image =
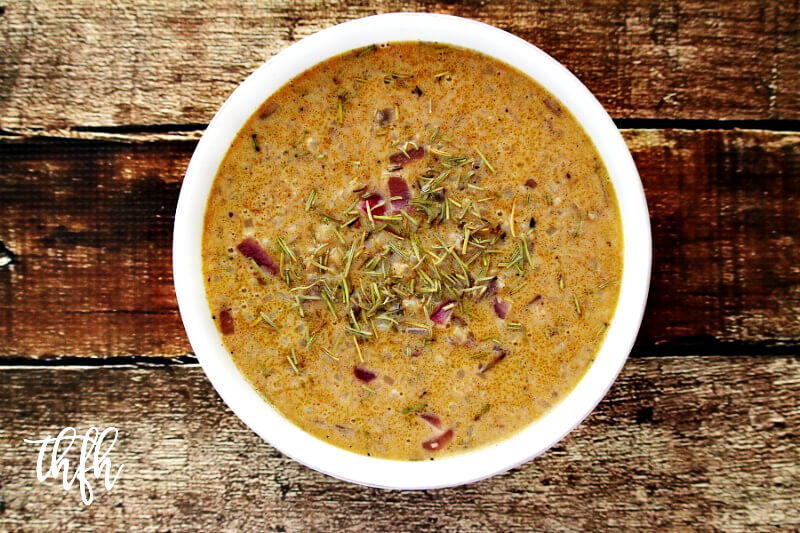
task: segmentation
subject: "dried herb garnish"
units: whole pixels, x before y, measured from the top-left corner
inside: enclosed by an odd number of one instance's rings
[[[307,200],[305,210],[308,211],[312,208],[314,207],[314,205],[316,194],[316,190],[312,190]]]
[[[287,355],[286,357],[294,373],[299,375],[298,362],[294,348],[291,348],[291,355]]]
[[[477,422],[484,415],[490,410],[491,406],[490,404],[485,404],[477,414],[475,416],[473,420]]]
[[[305,250],[299,242],[292,248],[283,236],[274,236],[279,262],[274,267],[304,325],[305,347],[338,362],[341,357],[336,346],[329,348],[317,346],[321,315],[337,330],[337,340],[350,336],[357,364],[365,361],[364,347],[395,331],[419,335],[424,345],[433,341],[438,330],[451,327],[452,320],[461,328],[481,316],[478,305],[490,310],[497,306],[498,276],[505,268],[520,273],[533,266],[532,230],[536,225],[532,216],[524,231],[516,227],[517,199],[515,194],[508,217],[509,236],[502,230],[503,218],[480,206],[499,199],[499,193],[476,172],[478,160],[492,173],[498,172],[482,151],[474,147],[476,156],[463,155],[437,127],[427,145],[415,140],[392,141],[383,184],[365,183],[360,178],[351,180],[349,193],[340,205],[327,205],[324,212],[319,204],[330,201],[314,188],[304,201],[305,211],[319,217],[333,235]],[[483,351],[469,357],[484,360],[479,373],[486,373],[507,355],[495,335],[478,342],[489,342],[502,352],[493,358]],[[507,290],[500,315],[506,315],[512,297],[526,285],[520,282]],[[347,96],[343,91],[337,97],[337,121],[341,119]],[[380,120],[395,116],[400,110],[388,108],[377,112]],[[407,162],[422,161],[402,176],[397,173]],[[505,331],[522,331],[520,322],[505,322]],[[264,313],[261,319],[277,331],[277,325]],[[411,76],[389,72],[390,81]],[[289,360],[300,370],[296,356]],[[308,133],[304,132],[296,142],[300,144]],[[470,299],[477,303],[473,308],[466,306]],[[573,294],[579,315],[581,306]],[[354,168],[362,162],[351,161]],[[564,289],[563,276],[558,285]]]
[[[271,319],[263,312],[259,312],[259,314],[260,318],[270,326],[275,329],[277,330],[279,329]]]
[[[487,167],[492,173],[496,173],[495,169],[488,160],[485,156],[480,150],[480,149],[476,148],[476,150],[482,160]]]
[[[403,415],[415,414],[421,411],[426,408],[428,404],[426,403],[421,403],[416,405],[405,408],[402,412]]]

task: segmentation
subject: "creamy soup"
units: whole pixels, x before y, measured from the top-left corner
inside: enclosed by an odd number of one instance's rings
[[[204,222],[203,264],[208,305],[236,365],[263,397],[293,423],[326,442],[360,454],[404,460],[425,460],[473,449],[505,439],[543,415],[570,392],[592,362],[615,310],[622,267],[621,223],[612,184],[593,143],[566,108],[532,79],[504,63],[472,51],[430,43],[394,43],[349,52],[313,67],[270,96],[237,135],[219,169],[210,194]]]

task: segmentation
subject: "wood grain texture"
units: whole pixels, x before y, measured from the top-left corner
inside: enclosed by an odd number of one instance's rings
[[[6,214],[0,218],[0,240],[16,259],[0,269],[0,298],[9,305],[0,306],[0,357],[102,356],[181,356],[191,351],[178,317],[171,278],[171,236],[173,216],[183,172],[193,149],[194,142],[103,142],[38,140],[0,143],[0,205]],[[800,135],[754,131],[629,130],[624,132],[640,170],[649,201],[654,239],[654,263],[649,303],[638,344],[641,351],[663,343],[685,352],[700,344],[719,345],[727,343],[796,344],[800,336],[800,248]]]
[[[542,48],[574,72],[598,97],[613,116],[706,119],[800,119],[800,64],[797,60],[800,27],[797,2],[770,2],[747,0],[735,2],[657,1],[571,2],[567,0],[479,2],[423,0],[246,1],[233,4],[224,0],[175,2],[163,0],[136,3],[69,1],[9,0],[0,19],[0,129],[59,128],[69,126],[206,123],[233,89],[256,67],[289,44],[318,30],[358,17],[393,11],[425,11],[460,15],[496,25]]]
[[[611,392],[594,413],[567,438],[543,456],[507,474],[465,487],[421,492],[389,492],[355,486],[321,475],[284,457],[243,426],[221,402],[198,367],[57,369],[0,369],[0,428],[2,483],[0,494],[0,529],[50,530],[86,526],[99,530],[170,530],[359,531],[363,530],[416,531],[508,531],[523,527],[550,530],[596,530],[603,527],[684,530],[790,530],[800,526],[796,497],[800,486],[800,406],[800,361],[796,357],[736,357],[639,358],[629,362]],[[84,510],[75,488],[66,494],[58,483],[35,483],[36,447],[21,442],[54,434],[67,425],[80,427],[116,425],[122,433],[111,457],[126,468],[111,493],[98,492],[95,502]]]
[[[171,271],[171,244],[174,213],[183,173],[195,143],[186,142],[137,144],[60,142],[35,145],[4,145],[0,147],[0,208],[6,215],[0,218],[0,239],[14,256],[14,262],[0,269],[0,301],[8,303],[0,307],[0,348],[6,356],[79,355],[184,355],[189,349],[176,308]]]
[[[643,130],[626,132],[625,136],[643,180],[651,216],[654,252],[650,296],[638,343],[646,345],[678,341],[686,345],[714,342],[764,343],[768,344],[797,343],[800,335],[800,251],[800,135],[746,131],[712,132]]]

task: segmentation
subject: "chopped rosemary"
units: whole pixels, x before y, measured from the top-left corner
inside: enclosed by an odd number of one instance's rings
[[[332,225],[332,229],[338,240],[343,244],[346,242],[344,238],[338,230],[335,225]]]
[[[573,298],[577,313],[580,316],[582,314],[581,309],[577,296],[573,292]]]
[[[354,344],[360,361],[361,362],[363,363],[364,361],[363,355],[357,339],[355,335],[353,335],[352,338]]]
[[[252,141],[254,149],[256,152],[260,152],[260,148],[257,137],[257,134],[253,133],[251,136]]]
[[[334,361],[338,361],[339,360],[332,352],[325,348],[321,348],[322,352]]]
[[[296,262],[297,260],[296,256],[294,254],[288,247],[284,241],[281,237],[277,237],[277,240],[280,247],[283,252],[289,257],[292,262]]]
[[[520,238],[523,249],[525,258],[528,263],[529,266],[533,266],[532,261],[527,241],[524,237]]]
[[[331,298],[326,289],[323,289],[320,293],[323,299],[333,318],[336,319],[338,318],[332,303]]]
[[[259,314],[261,319],[274,329],[279,330],[279,329],[273,321],[265,313],[260,311]]]
[[[355,253],[356,243],[357,242],[353,241],[350,249],[347,255],[347,259],[345,268],[343,274],[344,277],[347,277],[349,273]]]
[[[415,414],[422,410],[426,408],[428,404],[426,403],[421,403],[416,405],[408,407],[402,410],[402,414],[404,415]]]
[[[309,349],[314,343],[318,335],[318,334],[315,333],[314,335],[307,338],[306,345],[306,349]]]
[[[430,148],[431,153],[432,153],[446,157],[452,157],[452,154],[443,150],[438,149],[434,148]]]
[[[347,326],[343,328],[349,333],[355,337],[368,338],[374,334],[372,332],[364,331]]]
[[[384,75],[384,83],[389,83],[394,80],[399,79],[407,79],[412,77],[415,75],[412,73],[405,73],[389,72]]]
[[[316,190],[314,189],[313,188],[306,202],[305,210],[308,212],[314,205],[316,194]]]
[[[299,371],[296,362],[293,360],[291,356],[287,355],[287,359],[291,366],[291,367],[295,373],[295,374],[299,375]]]
[[[607,327],[608,325],[607,323],[603,322],[598,330],[595,335],[594,338],[595,339],[599,338],[603,333]]]
[[[476,148],[476,150],[479,155],[483,161],[492,173],[496,173],[496,171],[489,161],[488,160],[480,150],[480,149]]]
[[[579,217],[579,219],[575,229],[572,234],[573,238],[577,237],[579,234],[584,220],[584,216],[581,212],[581,214]]]
[[[253,266],[256,272],[262,277],[266,279],[266,275],[263,270],[261,266],[252,258],[250,258],[250,262]]]

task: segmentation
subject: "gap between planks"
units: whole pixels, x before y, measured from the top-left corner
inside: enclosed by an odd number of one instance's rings
[[[162,141],[198,141],[208,126],[204,123],[180,124],[107,126],[81,126],[49,129],[27,128],[0,129],[0,142],[25,142],[37,139],[74,139],[92,141],[143,142]],[[800,120],[731,120],[616,118],[613,121],[620,130],[724,130],[764,131],[789,133],[800,132]]]
[[[39,369],[50,368],[73,369],[111,368],[132,369],[156,369],[166,367],[200,367],[200,362],[193,353],[174,357],[166,356],[69,356],[49,355],[38,358],[7,356],[0,355],[0,372],[21,369]],[[645,359],[655,357],[666,359],[673,358],[695,357],[770,358],[788,356],[800,356],[800,342],[792,343],[753,342],[749,343],[723,343],[719,342],[705,343],[699,342],[695,345],[676,343],[666,343],[654,345],[636,345],[631,351],[629,359]]]

